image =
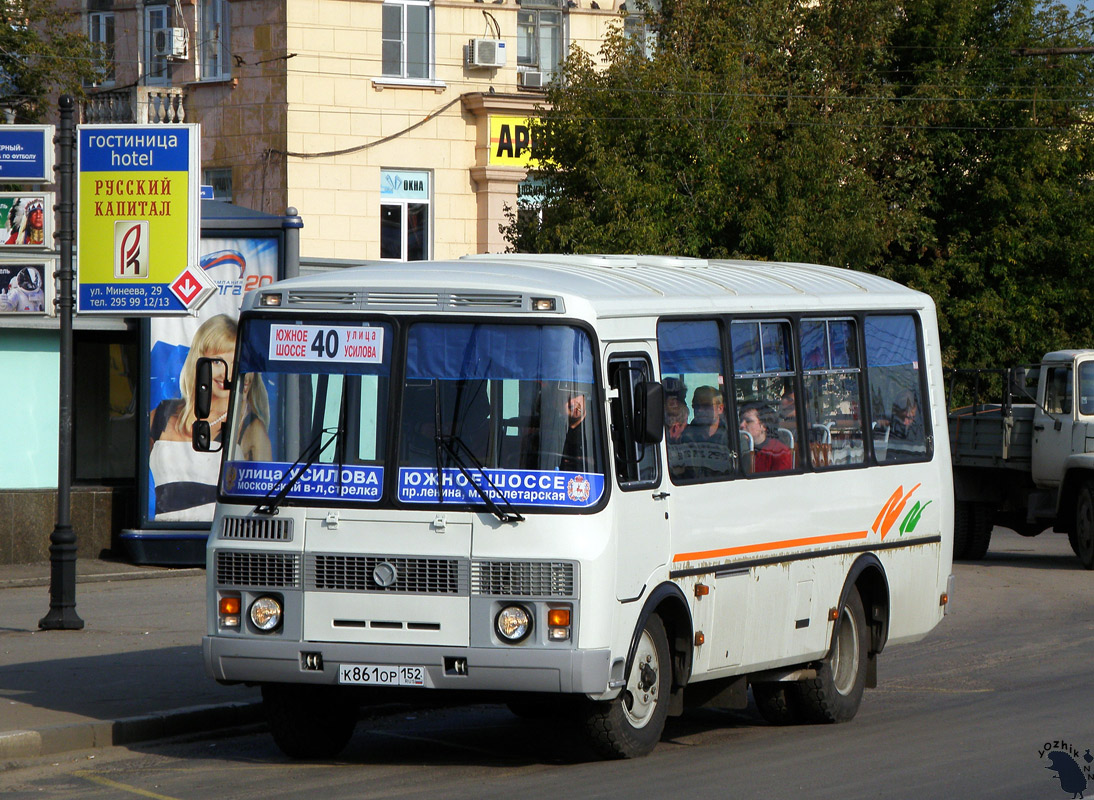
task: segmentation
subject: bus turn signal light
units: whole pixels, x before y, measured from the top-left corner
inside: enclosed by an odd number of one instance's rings
[[[569,608],[558,608],[548,610],[548,623],[549,627],[568,627],[570,624],[570,619],[571,613]]]
[[[241,608],[241,602],[239,597],[223,597],[220,601],[219,607],[221,615],[239,615]]]

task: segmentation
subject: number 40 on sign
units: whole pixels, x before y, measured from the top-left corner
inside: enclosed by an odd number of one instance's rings
[[[271,330],[268,358],[272,360],[304,362],[308,361],[370,363],[381,363],[383,350],[383,328],[306,325],[285,325],[273,324]]]

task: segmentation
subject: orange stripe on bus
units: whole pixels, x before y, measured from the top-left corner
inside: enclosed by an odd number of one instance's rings
[[[674,563],[678,562],[698,560],[771,551],[782,549],[865,539],[868,535],[869,531],[856,531],[844,533],[795,539],[741,546],[715,550],[677,554],[673,559]]]

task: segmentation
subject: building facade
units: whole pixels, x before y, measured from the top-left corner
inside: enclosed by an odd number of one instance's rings
[[[89,35],[113,48],[113,67],[108,80],[94,90],[83,112],[83,122],[196,122],[202,125],[203,182],[214,186],[217,198],[273,214],[294,206],[305,220],[301,243],[302,260],[425,259],[505,250],[500,230],[506,206],[515,207],[519,184],[525,179],[529,154],[525,121],[534,116],[545,87],[572,46],[596,53],[610,24],[623,24],[619,0],[286,0],[193,0],[176,3],[86,0]]]

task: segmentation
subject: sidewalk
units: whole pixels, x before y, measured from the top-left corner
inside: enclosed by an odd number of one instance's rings
[[[261,721],[258,688],[220,685],[205,674],[200,643],[204,629],[204,570],[141,567],[92,559],[77,561],[76,612],[86,623],[82,631],[39,631],[38,622],[49,610],[49,562],[0,567],[0,759],[30,757],[72,750],[133,743]]]

